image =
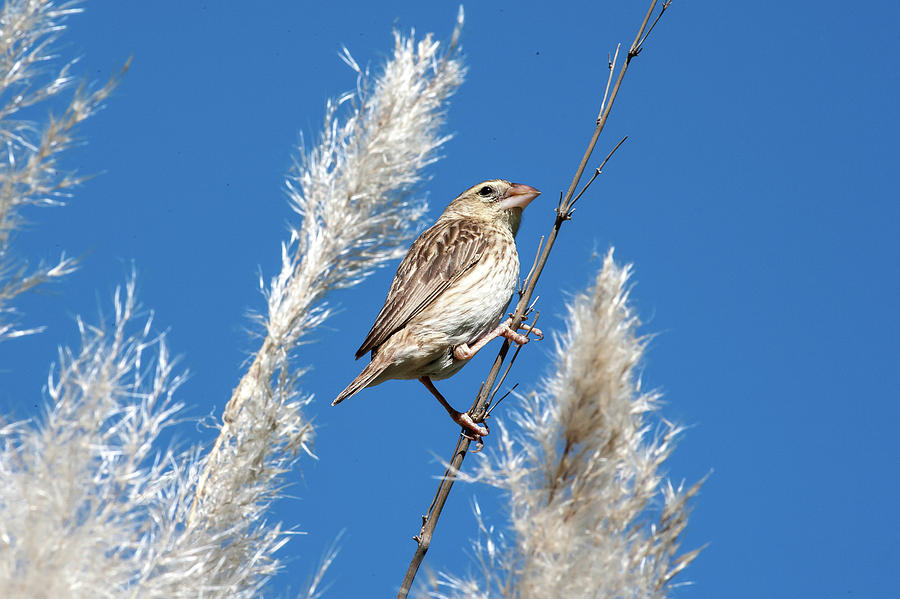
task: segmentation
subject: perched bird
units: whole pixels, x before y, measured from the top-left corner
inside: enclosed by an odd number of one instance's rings
[[[514,238],[520,224],[523,208],[541,193],[536,188],[503,180],[489,180],[472,187],[451,202],[434,225],[418,237],[399,266],[384,304],[368,334],[356,353],[356,359],[371,351],[371,361],[331,404],[335,405],[365,388],[392,379],[419,379],[445,408],[454,420],[476,438],[486,435],[487,429],[476,424],[468,414],[453,409],[431,382],[455,375],[489,340],[501,336],[523,345],[529,338],[509,328],[510,320],[501,321],[518,283],[519,263]],[[540,331],[523,324],[522,328],[542,337]]]

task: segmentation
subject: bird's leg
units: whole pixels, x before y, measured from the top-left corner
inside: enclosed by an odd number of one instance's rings
[[[466,360],[471,358],[485,345],[496,337],[504,337],[519,345],[525,345],[529,340],[529,338],[511,329],[510,326],[512,319],[510,318],[499,325],[493,330],[474,343],[472,346],[464,343],[455,347],[453,351],[453,356],[459,360]],[[521,322],[519,328],[532,332],[539,339],[543,339],[543,334],[541,330]]]
[[[423,376],[418,378],[448,412],[453,420],[472,435],[474,439],[479,440],[480,438],[489,434],[489,430],[486,426],[482,427],[475,423],[467,412],[459,412],[453,408],[436,388],[431,380],[428,376]]]

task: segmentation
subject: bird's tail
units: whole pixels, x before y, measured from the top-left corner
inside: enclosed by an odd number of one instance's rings
[[[333,401],[331,405],[335,405],[352,396],[364,388],[370,385],[385,369],[386,365],[377,360],[372,360],[362,371]]]

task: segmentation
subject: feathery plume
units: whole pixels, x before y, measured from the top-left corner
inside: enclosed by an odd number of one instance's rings
[[[173,423],[182,406],[172,398],[185,376],[175,373],[163,336],[151,336],[151,316],[141,321],[132,280],[115,294],[115,316],[111,326],[90,326],[78,319],[82,348],[60,350],[59,363],[48,381],[49,407],[39,423],[18,422],[0,428],[0,597],[56,597],[87,598],[132,596],[141,598],[254,597],[278,566],[272,555],[286,541],[278,526],[265,526],[262,506],[250,505],[242,518],[197,530],[185,527],[201,462],[197,450],[178,455],[171,450],[157,452],[161,432]]]
[[[229,402],[219,439],[210,455],[155,453],[154,446],[181,406],[171,398],[182,377],[175,375],[162,337],[150,338],[150,319],[133,334],[137,308],[133,282],[116,295],[116,317],[112,327],[89,327],[80,321],[82,349],[62,352],[56,374],[49,382],[50,406],[41,422],[0,425],[0,596],[137,597],[254,597],[279,565],[273,554],[287,541],[279,525],[265,522],[265,511],[281,485],[279,477],[311,443],[312,428],[300,411],[309,398],[301,395],[296,384],[303,371],[291,370],[288,359],[300,340],[329,315],[326,292],[357,283],[385,261],[398,255],[425,213],[425,203],[415,195],[426,167],[447,138],[438,136],[446,100],[461,82],[465,70],[455,52],[458,27],[447,53],[429,36],[420,41],[396,33],[394,55],[374,81],[345,53],[360,78],[357,92],[328,104],[325,130],[317,147],[300,157],[287,182],[292,205],[304,217],[282,248],[283,270],[265,291],[268,303],[263,344]],[[56,203],[78,179],[56,172],[55,154],[72,143],[71,131],[111,89],[76,95],[67,111],[30,139],[28,127],[6,118],[69,85],[66,65],[52,83],[39,90],[17,76],[33,60],[46,60],[45,47],[73,6],[31,1],[4,4],[0,42],[11,56],[13,34],[27,26],[49,37],[22,35],[33,48],[9,64],[5,93],[19,85],[14,102],[0,111],[0,133],[11,156],[0,172],[1,249],[5,250],[20,205]],[[38,280],[15,271],[0,305]],[[331,550],[311,581],[307,596],[319,595],[323,573],[336,554]],[[65,259],[45,271],[55,277],[73,266]]]
[[[463,80],[464,68],[455,50],[462,14],[447,52],[430,35],[419,41],[395,33],[394,53],[375,80],[344,51],[343,58],[358,74],[357,91],[327,104],[325,124],[316,148],[300,153],[286,183],[292,208],[303,217],[301,224],[290,231],[290,240],[282,245],[282,269],[265,290],[269,313],[260,319],[266,328],[262,344],[226,406],[223,427],[205,462],[188,523],[189,528],[215,527],[244,517],[249,506],[267,503],[278,492],[278,476],[292,467],[300,450],[309,452],[313,429],[299,409],[310,398],[301,396],[297,381],[304,372],[290,369],[289,358],[303,337],[327,318],[331,309],[324,299],[328,291],[353,286],[385,262],[401,255],[405,244],[417,228],[427,206],[416,194],[423,177],[423,169],[436,159],[436,151],[448,139],[438,134],[447,100]],[[343,106],[349,109],[347,117],[341,114]]]
[[[681,429],[666,422],[658,434],[652,432],[646,416],[658,408],[658,394],[642,390],[637,370],[647,342],[637,334],[639,322],[628,303],[629,267],[617,267],[610,251],[592,289],[575,297],[569,308],[567,333],[557,341],[556,372],[543,382],[542,389],[522,399],[522,412],[513,416],[522,431],[518,438],[501,426],[500,454],[492,461],[485,456],[475,477],[503,489],[509,496],[511,528],[507,539],[479,521],[481,534],[475,545],[481,564],[482,577],[464,579],[444,574],[440,583],[447,595],[435,590],[432,597],[505,598],[582,597],[666,597],[673,577],[695,558],[699,550],[679,554],[679,543],[689,515],[688,501],[700,487],[672,489],[660,471]]]
[[[116,77],[95,92],[79,87],[61,114],[49,117],[46,122],[38,124],[25,120],[22,113],[33,112],[35,106],[48,103],[72,86],[74,79],[70,73],[74,60],[48,73],[47,63],[52,57],[52,46],[64,30],[66,17],[80,11],[76,2],[58,3],[36,0],[8,0],[0,9],[0,144],[3,148],[4,160],[0,161],[0,341],[41,331],[42,327],[22,329],[13,324],[15,312],[10,303],[16,296],[39,285],[71,273],[76,267],[76,260],[64,254],[54,263],[29,268],[28,264],[11,256],[12,234],[24,225],[21,212],[25,206],[52,206],[61,204],[81,178],[59,169],[58,158],[75,144],[75,127],[95,113],[117,84]]]

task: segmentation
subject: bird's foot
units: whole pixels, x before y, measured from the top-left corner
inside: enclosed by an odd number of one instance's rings
[[[543,332],[538,328],[524,323],[520,323],[519,328],[530,332],[535,335],[536,340],[543,340],[544,336]]]
[[[467,432],[466,437],[479,443],[479,445],[483,445],[481,438],[489,434],[489,428],[486,423],[483,427],[478,425],[467,412],[456,412],[455,414],[451,414],[451,416],[455,422],[461,426]]]
[[[454,409],[440,393],[436,388],[431,380],[428,376],[422,376],[419,379],[441,404],[452,418],[454,422],[461,426],[464,430],[463,435],[472,440],[476,441],[478,445],[476,451],[483,447],[483,443],[480,439],[489,434],[489,429],[486,423],[483,427],[478,425],[467,412],[461,412]]]
[[[512,330],[505,322],[499,332],[498,336],[504,337],[521,346],[526,344],[531,340],[527,336]],[[538,340],[543,340],[543,332],[536,327],[524,323],[520,323],[518,328],[523,329],[535,335]]]
[[[523,329],[530,332],[534,334],[538,340],[542,340],[544,336],[542,331],[538,328],[524,323],[529,319],[529,314],[526,314],[522,316],[522,322],[519,324],[518,329]],[[510,325],[514,319],[514,313],[510,312],[507,319],[503,324]]]
[[[517,344],[521,346],[527,344],[530,339],[524,335],[521,334],[508,328],[501,332],[499,336],[504,337]]]
[[[465,437],[476,443],[473,453],[478,453],[483,450],[484,446],[483,436],[479,437],[473,437],[465,433],[462,433]],[[486,419],[490,417],[490,413],[486,413],[482,421],[485,430],[489,433],[490,430]]]
[[[496,337],[504,337],[521,346],[526,344],[530,340],[527,336],[512,330],[509,325],[512,320],[507,320],[499,325],[492,331],[477,341],[471,347],[465,342],[453,348],[453,357],[458,360],[467,360],[471,358],[487,343]],[[528,331],[535,335],[538,340],[543,339],[543,332],[536,327],[524,323],[520,323],[519,328]]]

